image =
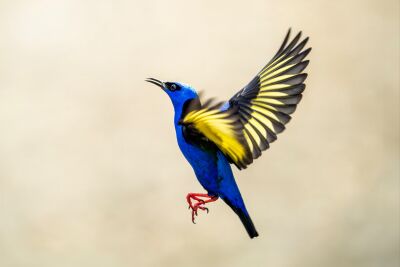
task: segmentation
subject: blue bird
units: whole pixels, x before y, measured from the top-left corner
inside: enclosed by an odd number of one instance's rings
[[[167,94],[171,100],[175,111],[174,123],[178,144],[183,154],[192,167],[198,180],[207,193],[189,193],[186,198],[192,213],[192,220],[194,224],[199,209],[208,211],[206,204],[215,201],[220,198],[238,215],[250,238],[258,237],[258,233],[251,219],[233,175],[230,164],[234,164],[238,169],[244,169],[277,139],[277,134],[282,132],[287,124],[301,99],[305,86],[304,82],[307,76],[303,71],[310,61],[304,60],[312,48],[305,49],[308,37],[301,41],[301,31],[290,41],[290,28],[279,50],[268,64],[242,89],[238,92],[227,102],[214,104],[211,100],[202,103],[197,92],[191,86],[177,82],[165,82],[152,78],[145,80],[162,88]]]

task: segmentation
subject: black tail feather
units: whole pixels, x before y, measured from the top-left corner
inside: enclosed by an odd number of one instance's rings
[[[232,205],[232,203],[227,199],[223,199],[227,205],[229,205],[232,209],[239,217],[245,228],[250,238],[253,238],[258,236],[259,235],[249,215],[244,211]]]

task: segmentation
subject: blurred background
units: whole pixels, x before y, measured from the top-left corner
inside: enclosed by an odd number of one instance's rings
[[[33,266],[118,266],[229,266],[320,267],[397,266],[400,262],[399,243],[399,2],[395,0],[347,1],[186,1],[182,0],[160,1],[63,0],[9,1],[1,0],[0,5],[0,267]],[[227,99],[248,82],[275,53],[289,27],[308,35],[313,48],[308,69],[309,76],[304,97],[286,130],[264,155],[245,171],[234,171],[250,213],[260,234],[259,238],[250,240],[236,215],[221,201],[209,205],[210,214],[199,214],[196,225],[192,225],[185,198],[187,192],[204,192],[178,148],[173,127],[173,108],[167,96],[156,87],[143,81],[148,77],[187,83],[211,96]]]

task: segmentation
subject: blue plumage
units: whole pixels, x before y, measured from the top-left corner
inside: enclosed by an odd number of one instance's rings
[[[201,103],[196,91],[188,85],[174,82],[164,82],[151,78],[146,80],[160,87],[167,93],[173,104],[175,112],[174,123],[178,144],[183,154],[192,167],[198,180],[208,193],[188,193],[187,198],[189,206],[192,210],[192,219],[193,223],[198,210],[208,210],[204,205],[220,198],[238,215],[251,238],[258,236],[257,232],[246,208],[232,172],[231,164],[235,164],[237,168],[244,169],[263,153],[285,128],[302,97],[305,86],[304,82],[308,75],[302,72],[310,62],[304,58],[311,52],[311,48],[304,49],[309,37],[301,41],[301,31],[289,43],[290,29],[279,50],[269,63],[243,88],[239,91],[224,104],[212,105],[210,101]]]
[[[252,238],[258,235],[247,211],[238,187],[235,181],[230,164],[227,158],[218,148],[214,147],[209,149],[205,149],[189,142],[185,139],[183,126],[179,123],[185,110],[184,109],[185,104],[194,99],[198,99],[198,95],[194,89],[187,85],[176,82],[172,84],[179,89],[173,90],[164,90],[170,98],[174,108],[175,113],[174,118],[174,123],[176,134],[178,144],[183,154],[192,167],[198,180],[205,190],[207,190],[209,196],[221,198],[236,212],[244,224],[249,234]]]

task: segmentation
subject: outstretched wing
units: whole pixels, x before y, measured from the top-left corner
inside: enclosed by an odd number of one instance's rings
[[[276,135],[285,129],[285,125],[291,118],[289,114],[293,113],[302,96],[305,86],[304,82],[307,76],[303,71],[310,62],[304,58],[310,53],[311,48],[303,50],[309,38],[306,38],[300,42],[301,36],[301,31],[289,43],[290,31],[289,30],[279,50],[269,63],[262,69],[252,81],[232,97],[222,108],[217,105],[210,108],[210,101],[202,106],[198,98],[190,102],[184,110],[184,114],[180,122],[183,126],[184,135],[187,140],[204,148],[216,146],[226,155],[230,162],[234,163],[239,169],[245,168],[261,155],[261,151],[266,150],[272,142],[278,139]]]
[[[184,135],[198,144],[210,142],[218,147],[228,158],[232,162],[240,169],[245,167],[252,159],[247,143],[243,134],[243,126],[237,112],[234,108],[229,110],[223,111],[219,109],[219,106],[209,107],[205,104],[202,108],[192,110],[181,119],[180,123],[183,127]]]
[[[254,159],[258,158],[263,150],[269,149],[269,144],[277,139],[277,134],[281,132],[285,129],[285,125],[291,119],[290,115],[295,111],[297,105],[301,99],[305,86],[304,82],[307,76],[303,71],[309,63],[309,60],[304,60],[311,50],[311,48],[303,50],[308,40],[308,37],[300,42],[301,36],[301,31],[289,42],[290,34],[289,30],[279,50],[269,63],[262,69],[252,81],[232,97],[229,101],[229,109],[235,110],[239,117],[240,121],[243,126],[243,134]]]

